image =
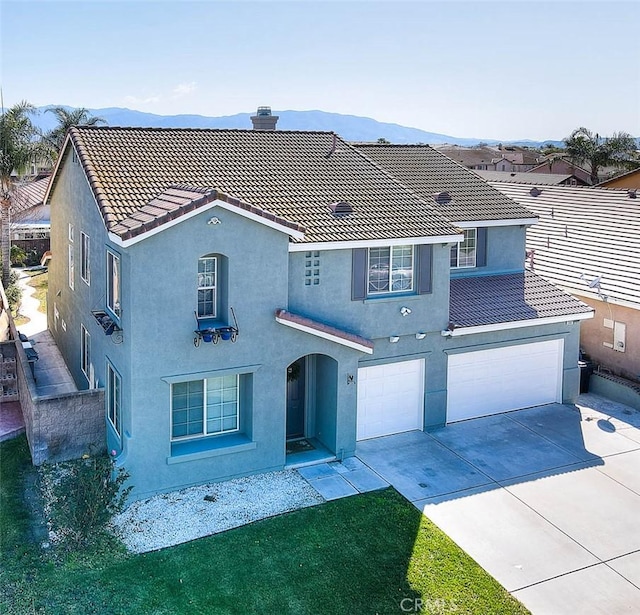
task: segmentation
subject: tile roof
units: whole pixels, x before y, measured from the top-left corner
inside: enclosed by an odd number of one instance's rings
[[[522,172],[496,171],[474,170],[472,171],[488,182],[500,182],[530,184],[553,185],[559,185],[571,179],[574,175],[570,174],[555,174]]]
[[[443,144],[435,146],[435,149],[450,158],[466,167],[480,165],[488,165],[492,164],[492,160],[498,155],[499,151],[488,147],[469,147]]]
[[[147,204],[136,210],[129,216],[123,219],[110,230],[112,232],[126,240],[157,227],[167,222],[216,200],[222,200],[238,208],[255,214],[266,219],[280,224],[293,230],[304,232],[303,228],[298,225],[268,213],[214,189],[199,188],[182,184],[171,186],[158,195]]]
[[[600,292],[611,300],[625,301],[640,308],[640,195],[632,199],[629,191],[593,187],[549,186],[539,188],[537,197],[532,195],[530,186],[494,183],[493,185],[511,198],[532,210],[539,216],[539,223],[527,230],[527,248],[533,251],[533,268],[538,273],[554,283],[582,296],[598,298],[597,289],[589,289],[588,283],[601,275]]]
[[[276,319],[284,324],[290,324],[297,325],[310,333],[331,339],[336,342],[351,346],[368,353],[372,352],[374,348],[374,342],[368,339],[298,314],[292,313],[284,309],[277,309],[275,312]]]
[[[521,273],[457,278],[452,278],[450,285],[450,321],[458,327],[469,327],[543,318],[574,315],[593,312],[590,307],[530,271],[526,271]]]
[[[317,242],[450,236],[458,232],[441,214],[403,185],[392,179],[355,148],[330,132],[270,131],[242,130],[89,127],[74,127],[69,134],[89,180],[108,230],[126,233],[132,220],[142,221],[150,211],[151,203],[173,185],[186,184],[192,187],[216,190],[251,207],[305,228],[304,242]],[[352,204],[353,214],[335,217],[329,206],[339,200]]]
[[[41,179],[25,183],[18,186],[13,192],[11,196],[11,212],[13,216],[32,207],[42,204],[49,184],[50,177],[46,177]]]
[[[470,170],[427,145],[358,144],[357,147],[394,177],[414,191],[422,198],[431,202],[449,219],[454,222],[495,220],[528,219],[535,217],[531,212],[511,200],[492,187]],[[434,195],[447,191],[451,196],[451,201],[444,203],[435,203]]]

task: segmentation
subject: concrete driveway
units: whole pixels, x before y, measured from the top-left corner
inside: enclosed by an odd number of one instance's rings
[[[631,613],[640,611],[640,411],[588,394],[581,396],[577,406],[554,404],[457,423],[430,433],[416,431],[359,442],[356,455],[420,509],[493,576],[535,614],[601,613],[606,614]]]

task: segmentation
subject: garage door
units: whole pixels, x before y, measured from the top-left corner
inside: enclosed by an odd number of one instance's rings
[[[360,440],[423,428],[423,403],[424,359],[358,368],[357,439]]]
[[[447,421],[451,422],[549,403],[561,401],[562,391],[562,374],[563,340],[547,341],[487,350],[450,355],[448,359]]]

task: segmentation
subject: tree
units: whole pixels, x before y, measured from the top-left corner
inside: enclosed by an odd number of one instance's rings
[[[597,133],[593,133],[586,128],[581,127],[574,130],[569,137],[564,140],[567,154],[571,161],[577,164],[589,163],[590,168],[591,180],[593,184],[598,184],[598,172],[602,167],[611,166],[622,168],[634,168],[638,165],[632,160],[637,147],[635,139],[627,132],[618,132],[609,137],[601,138]]]
[[[18,177],[26,170],[38,151],[39,147],[35,137],[37,133],[30,116],[37,112],[35,107],[24,101],[16,104],[7,110],[3,109],[0,118],[0,187],[2,262],[2,281],[5,288],[9,286],[10,266],[10,214],[12,191],[15,183],[14,172]]]
[[[390,144],[390,141],[383,137],[381,137],[377,139],[377,143],[380,144]]]
[[[58,121],[58,125],[46,133],[42,135],[42,140],[51,160],[55,161],[63,146],[67,132],[72,126],[92,126],[102,123],[106,123],[104,119],[96,116],[92,116],[88,110],[84,108],[70,109],[60,106],[45,110],[54,114]]]

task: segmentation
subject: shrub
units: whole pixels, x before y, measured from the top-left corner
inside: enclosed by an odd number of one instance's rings
[[[87,546],[89,542],[98,539],[106,533],[108,523],[114,515],[122,511],[132,487],[122,488],[130,475],[122,468],[116,468],[113,459],[104,454],[94,456],[84,455],[82,459],[50,466],[45,471],[45,482],[49,482],[48,505],[49,522],[57,539],[75,548]]]
[[[19,275],[17,272],[12,270],[10,274],[10,279],[9,286],[5,290],[10,309],[13,314],[15,314],[20,305],[22,294],[22,290],[17,282]]]
[[[26,252],[20,247],[16,245],[12,245],[11,248],[10,258],[12,266],[23,267],[27,258]]]

